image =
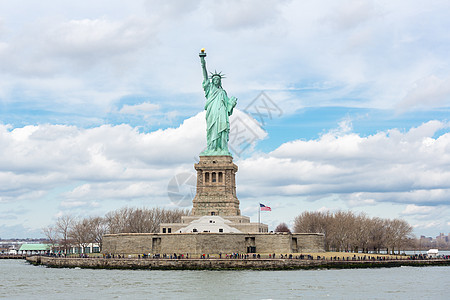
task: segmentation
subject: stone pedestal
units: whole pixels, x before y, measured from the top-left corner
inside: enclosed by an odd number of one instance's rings
[[[233,162],[231,156],[200,156],[200,161],[194,166],[197,171],[197,188],[196,195],[193,202],[192,216],[216,215],[225,216],[240,216],[239,201],[236,196],[236,187],[235,174],[239,168]]]

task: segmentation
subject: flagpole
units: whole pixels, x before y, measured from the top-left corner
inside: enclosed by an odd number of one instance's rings
[[[259,203],[258,208],[258,233],[260,230],[260,216],[261,206]]]

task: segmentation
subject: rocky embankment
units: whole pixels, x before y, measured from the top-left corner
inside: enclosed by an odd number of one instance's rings
[[[240,270],[244,269],[259,270],[280,270],[303,269],[336,269],[359,268],[378,268],[408,266],[450,266],[450,259],[404,260],[361,261],[341,261],[319,260],[297,259],[148,259],[126,258],[64,258],[40,256],[27,257],[27,261],[36,265],[44,265],[48,267],[63,268],[73,268],[77,267],[81,268],[102,269],[138,269],[161,270]]]

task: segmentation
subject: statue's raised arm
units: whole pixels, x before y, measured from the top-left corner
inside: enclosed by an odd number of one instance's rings
[[[228,149],[228,145],[230,128],[229,117],[232,113],[238,99],[234,97],[228,97],[226,92],[222,87],[221,81],[224,76],[222,73],[213,72],[209,78],[208,76],[205,59],[206,55],[204,47],[199,54],[201,61],[203,76],[203,88],[205,93],[206,101],[205,108],[206,112],[207,132],[207,149],[200,154],[202,156],[208,156],[223,155],[232,156]]]
[[[202,48],[200,53],[199,55],[201,60],[201,64],[202,68],[204,81],[206,81],[208,80],[208,76],[206,67],[206,63],[205,59],[206,55],[205,50],[206,49]]]

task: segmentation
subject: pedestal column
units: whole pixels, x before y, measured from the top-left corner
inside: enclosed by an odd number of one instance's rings
[[[231,156],[200,156],[200,162],[194,165],[197,172],[197,188],[196,195],[193,202],[192,216],[214,215],[227,216],[240,216],[239,201],[236,195],[236,187],[235,174],[239,168],[233,162]]]

